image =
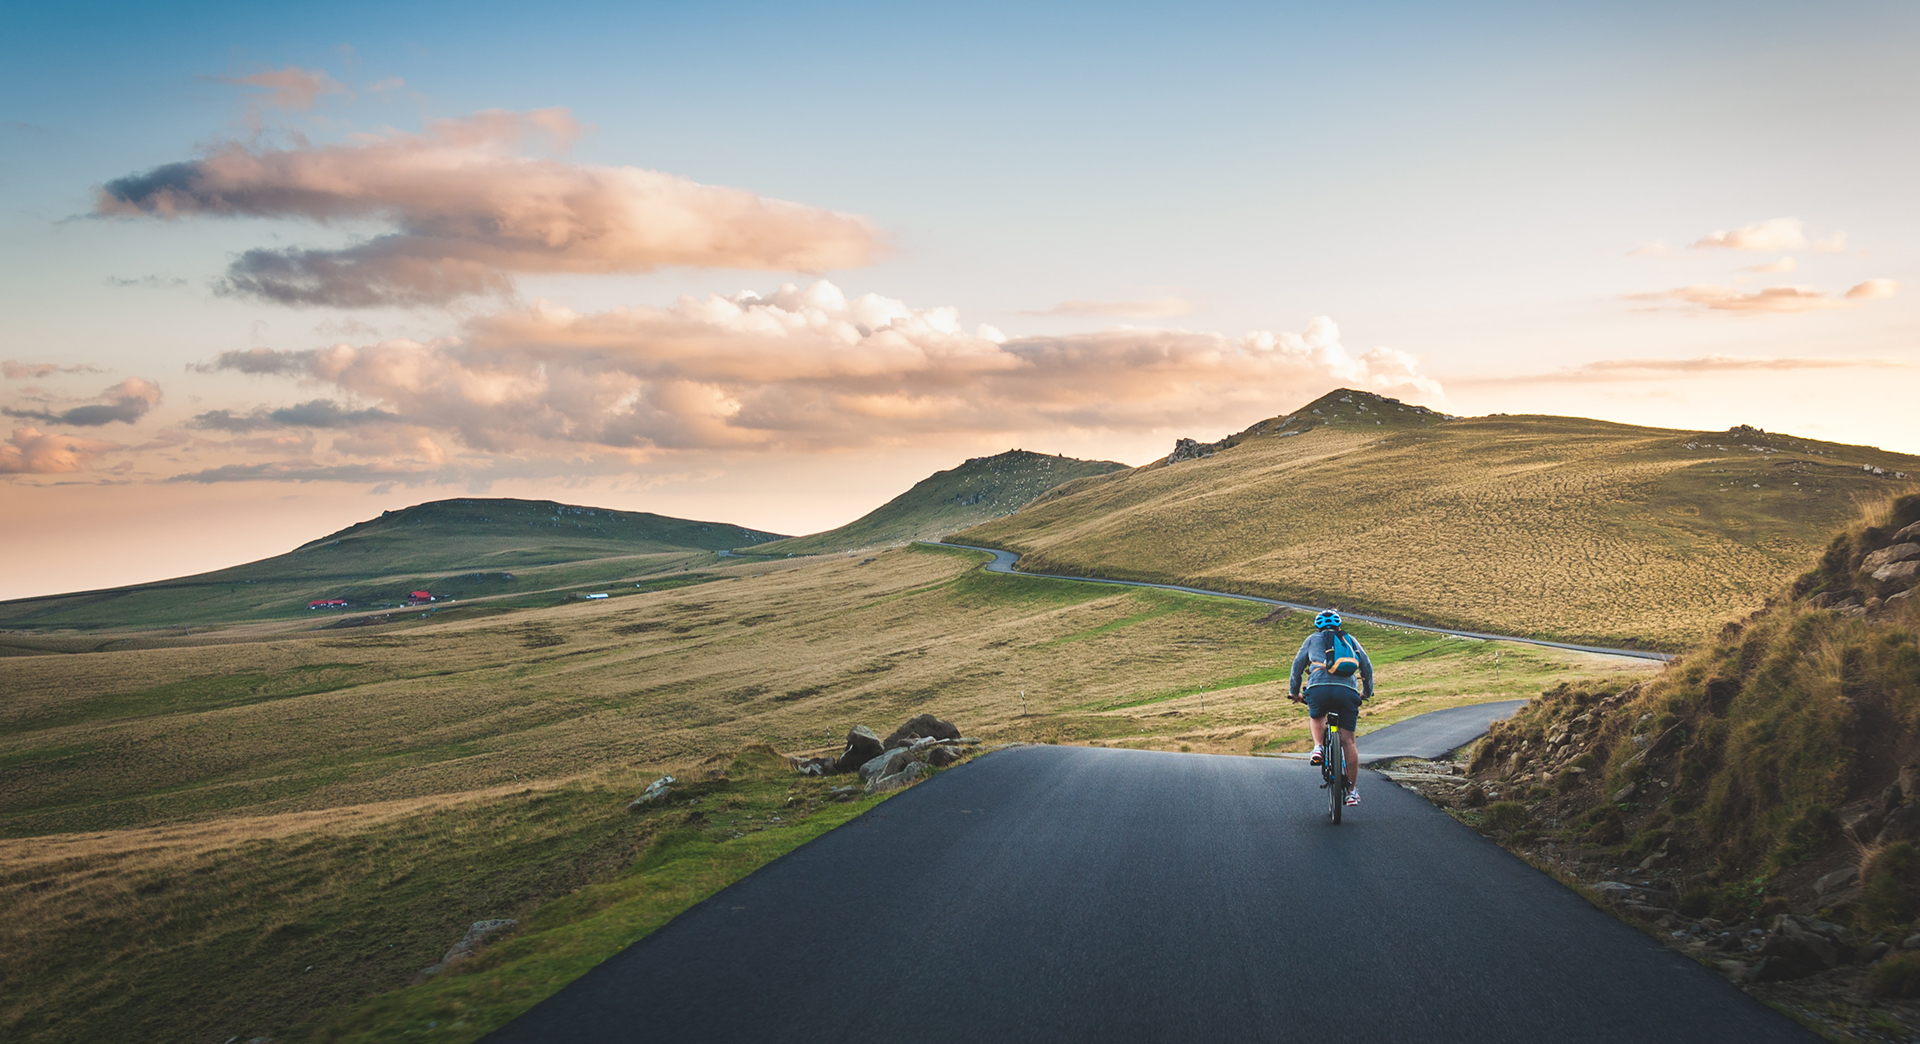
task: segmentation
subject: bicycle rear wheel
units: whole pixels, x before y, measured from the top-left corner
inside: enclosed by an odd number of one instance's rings
[[[1337,825],[1341,824],[1348,783],[1344,761],[1344,747],[1336,730],[1329,729],[1328,741],[1324,760],[1329,776],[1327,789],[1329,794],[1330,806],[1329,816],[1332,823]]]

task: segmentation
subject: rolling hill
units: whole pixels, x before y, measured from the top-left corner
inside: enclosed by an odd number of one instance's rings
[[[1211,445],[1183,442],[1168,460],[1056,488],[1017,514],[968,529],[954,539],[1021,552],[1023,570],[1183,583],[1534,636],[1678,649],[1753,611],[1858,515],[1861,503],[1912,487],[1920,457],[1770,433],[1742,426],[1723,432],[1690,432],[1550,416],[1451,417],[1364,392],[1343,389]]]
[[[195,626],[310,616],[309,600],[344,599],[349,610],[403,605],[411,591],[427,589],[440,599],[499,596],[626,581],[674,569],[718,551],[780,538],[726,523],[685,520],[652,514],[503,498],[459,498],[416,505],[350,526],[277,556],[216,571],[146,584],[0,602],[0,628],[35,630]]]
[[[812,554],[883,546],[939,537],[1011,513],[1060,484],[1126,469],[1124,464],[1047,455],[1016,449],[988,457],[973,458],[953,469],[935,473],[881,507],[844,526],[821,533],[771,542],[749,548],[759,554]]]

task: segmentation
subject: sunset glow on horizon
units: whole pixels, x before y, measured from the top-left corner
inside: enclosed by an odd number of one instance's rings
[[[584,4],[539,11],[344,4],[317,10],[78,8],[9,13],[0,136],[8,323],[0,339],[0,532],[10,549],[0,599],[160,579],[274,554],[387,509],[463,494],[544,498],[806,534],[854,519],[933,471],[1013,447],[1143,465],[1183,436],[1213,440],[1346,385],[1461,414],[1546,412],[1701,431],[1739,424],[1920,454],[1920,65],[1920,8],[1868,3],[1839,14],[1792,5],[1356,6],[743,7],[643,10]]]

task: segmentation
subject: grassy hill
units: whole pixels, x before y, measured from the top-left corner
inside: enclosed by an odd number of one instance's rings
[[[1543,415],[1453,418],[1363,392],[1343,389],[1212,445],[1188,445],[1171,460],[1059,487],[1015,515],[965,530],[960,539],[1025,553],[1022,569],[1192,584],[1536,636],[1675,649],[1712,634],[1759,605],[1858,513],[1858,501],[1911,487],[1920,457],[1779,435],[1741,426],[1725,432],[1689,432]]]
[[[996,455],[970,459],[957,468],[935,473],[881,507],[844,526],[818,534],[781,540],[752,547],[753,552],[770,554],[810,554],[893,545],[918,540],[937,539],[961,529],[1014,512],[1037,497],[1066,482],[1126,469],[1124,464],[1045,455],[1017,449]]]
[[[12,658],[0,672],[0,987],[0,1039],[41,1044],[105,1040],[472,1041],[731,880],[862,808],[828,799],[839,778],[804,780],[766,751],[759,769],[727,755],[765,742],[786,753],[831,750],[856,722],[885,730],[928,710],[989,741],[1053,741],[1244,754],[1303,745],[1305,714],[1285,698],[1287,667],[1310,621],[1229,600],[981,573],[982,554],[915,546],[860,559],[735,560],[717,566],[715,583],[485,617],[396,620],[388,626],[275,634],[273,640]],[[1659,668],[1548,649],[1508,649],[1497,662],[1492,643],[1357,627],[1390,687],[1369,704],[1364,729],[1438,707],[1525,695],[1562,680],[1597,685],[1621,671],[1643,678]],[[515,933],[473,962],[410,986],[477,919],[515,917]],[[672,806],[636,815],[626,803],[663,771],[680,777]]]
[[[311,616],[306,603],[318,599],[346,599],[351,609],[377,609],[402,605],[410,591],[425,589],[442,598],[494,597],[625,582],[679,568],[721,550],[779,538],[725,523],[692,521],[656,515],[505,498],[460,498],[422,504],[390,512],[307,543],[283,555],[198,575],[125,587],[0,602],[0,628],[32,630],[193,626]]]

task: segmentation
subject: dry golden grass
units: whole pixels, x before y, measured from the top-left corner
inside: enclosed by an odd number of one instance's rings
[[[1354,392],[1352,405],[1331,397],[1315,431],[1287,437],[1255,432],[1213,456],[1083,481],[1007,518],[981,525],[954,538],[1023,552],[1028,571],[1154,580],[1362,609],[1471,629],[1678,650],[1753,610],[1807,562],[1856,511],[1856,499],[1884,495],[1896,482],[1861,471],[1863,464],[1920,473],[1920,458],[1758,433],[1704,435],[1567,418],[1498,416],[1419,425],[1368,420],[1396,407]]]
[[[0,1033],[47,1041],[93,1039],[133,1024],[160,1040],[190,1024],[262,1031],[402,985],[480,916],[539,916],[557,896],[622,871],[653,836],[622,808],[646,778],[761,741],[788,752],[828,749],[856,722],[883,730],[930,710],[989,740],[1080,742],[1243,753],[1298,744],[1305,735],[1303,711],[1284,700],[1285,672],[1309,622],[1291,614],[1262,624],[1264,606],[1162,592],[982,574],[979,556],[909,548],[860,559],[831,558],[729,566],[736,578],[681,589],[461,621],[272,635],[254,641],[10,658],[0,676],[0,845]],[[1652,664],[1361,627],[1380,670],[1380,695],[1363,716],[1363,731],[1433,707],[1532,694],[1555,682],[1658,669]],[[175,1013],[154,992],[182,996]]]

